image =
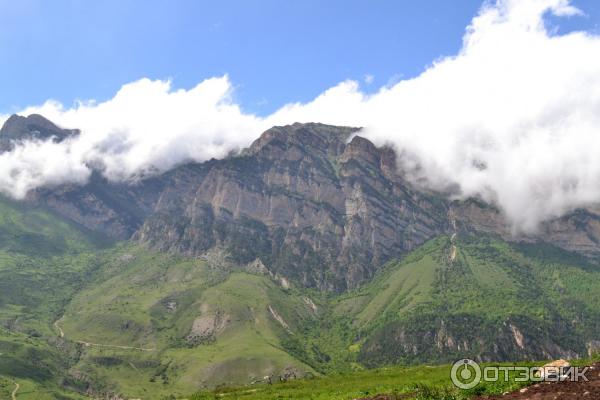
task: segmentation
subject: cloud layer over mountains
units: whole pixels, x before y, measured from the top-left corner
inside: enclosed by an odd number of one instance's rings
[[[0,157],[0,190],[18,198],[39,185],[86,181],[91,167],[102,168],[109,179],[122,180],[170,168],[187,160],[203,161],[213,157],[219,158],[248,145],[270,126],[298,122],[317,122],[365,127],[364,135],[378,144],[391,143],[401,154],[399,161],[414,178],[436,189],[458,187],[457,197],[479,196],[500,206],[518,230],[533,230],[540,221],[600,200],[600,37],[590,33],[578,32],[561,35],[549,30],[543,22],[548,13],[563,17],[578,17],[582,12],[565,0],[500,0],[494,4],[485,4],[466,30],[462,48],[458,54],[437,60],[419,76],[381,89],[370,96],[362,92],[358,82],[346,81],[324,92],[309,103],[288,105],[269,116],[261,117],[246,113],[234,101],[229,77],[209,78],[190,90],[174,90],[169,82],[144,79],[126,85],[107,102],[80,104],[70,109],[50,100],[44,105],[23,110],[20,114],[40,113],[62,127],[82,129],[81,137],[61,143],[30,143]]]

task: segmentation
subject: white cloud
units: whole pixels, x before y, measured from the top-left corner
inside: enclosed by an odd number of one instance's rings
[[[16,197],[23,197],[27,190],[45,183],[55,183],[73,181],[79,182],[89,175],[88,165],[101,166],[109,180],[125,180],[157,170],[167,170],[180,163],[190,160],[202,161],[225,156],[230,151],[246,146],[265,126],[263,121],[252,115],[244,114],[230,98],[232,87],[227,77],[207,79],[190,90],[172,90],[170,82],[144,79],[123,86],[114,98],[102,103],[79,104],[76,108],[66,109],[58,102],[50,101],[39,107],[31,107],[19,113],[23,115],[38,113],[63,127],[77,127],[83,131],[79,138],[59,145],[50,143],[30,143],[14,152],[0,156],[0,165],[5,165],[4,171],[18,169],[21,173],[16,175],[7,173],[0,181],[0,188]],[[32,154],[41,155],[46,150],[50,157],[31,158]],[[65,168],[53,168],[62,161]]]
[[[111,179],[124,179],[156,168],[164,170],[188,159],[200,161],[225,155],[228,151],[246,146],[264,130],[273,125],[310,121],[366,127],[364,134],[379,144],[389,143],[418,159],[429,185],[440,189],[457,182],[463,196],[479,195],[501,206],[518,229],[534,229],[538,222],[600,199],[600,37],[583,31],[558,36],[547,31],[542,20],[546,12],[569,18],[583,13],[565,0],[502,0],[495,4],[486,4],[467,29],[458,55],[437,60],[418,77],[389,85],[370,95],[361,92],[358,82],[346,81],[326,91],[307,104],[290,104],[264,119],[244,113],[231,98],[232,87],[227,77],[209,79],[189,90],[173,90],[169,82],[142,80],[124,86],[112,100],[97,104],[83,104],[69,110],[54,102],[24,110],[22,114],[37,112],[65,127],[82,129],[81,138],[65,145],[32,144],[0,157],[0,188],[17,196],[45,182],[82,181],[89,172],[85,164],[102,162]]]

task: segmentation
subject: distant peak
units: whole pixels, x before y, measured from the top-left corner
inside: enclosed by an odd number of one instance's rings
[[[72,136],[79,134],[79,130],[63,129],[44,117],[38,114],[32,114],[26,117],[16,114],[12,114],[6,121],[0,130],[0,153],[12,150],[17,143],[34,140],[47,140],[51,138],[56,142],[60,142]]]
[[[7,119],[2,128],[0,132],[4,133],[9,130],[22,129],[27,126],[37,126],[55,130],[62,130],[52,122],[44,117],[38,114],[32,114],[26,117],[17,114],[13,114]]]
[[[352,135],[361,130],[361,128],[336,126],[317,123],[299,123],[297,122],[290,125],[278,126],[273,127],[264,132],[250,147],[247,152],[254,154],[262,150],[269,145],[277,143],[290,146],[294,145],[313,148],[317,150],[325,151],[332,146],[344,145]]]

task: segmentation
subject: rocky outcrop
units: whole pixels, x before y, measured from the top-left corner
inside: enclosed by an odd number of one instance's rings
[[[407,319],[386,324],[369,337],[361,349],[359,360],[366,365],[371,366],[400,363],[405,364],[416,364],[426,362],[444,363],[467,357],[481,362],[508,360],[512,361],[563,358],[573,359],[586,354],[584,337],[576,334],[566,321],[542,322],[523,316],[513,316],[503,320],[487,320],[485,316],[468,314],[456,315],[440,315],[423,314],[411,316]]]
[[[32,114],[27,117],[12,115],[4,124],[0,131],[0,153],[11,151],[19,144],[24,142],[37,140],[41,141],[48,140],[52,140],[57,143],[62,141],[68,138],[79,134],[78,130],[61,129],[53,123],[41,116],[36,114]]]
[[[220,334],[225,330],[230,323],[230,316],[219,310],[210,313],[208,305],[202,305],[202,315],[196,318],[193,323],[189,334],[187,335],[186,340],[187,344],[191,346],[195,346],[203,344],[209,344],[215,341]]]
[[[152,213],[162,186],[161,177],[146,180],[143,184],[120,184],[110,183],[97,172],[94,172],[86,185],[71,184],[48,188],[41,188],[30,191],[27,195],[28,202],[50,208],[56,213],[92,231],[101,233],[114,239],[123,240],[128,240],[143,223],[148,216]]]

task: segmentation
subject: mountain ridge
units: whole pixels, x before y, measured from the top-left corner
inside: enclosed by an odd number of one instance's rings
[[[62,185],[30,191],[26,197],[30,203],[46,206],[70,220],[119,240],[132,239],[159,250],[197,256],[217,247],[228,251],[234,261],[243,264],[259,260],[274,273],[305,286],[325,290],[344,291],[370,279],[380,266],[440,234],[459,231],[491,233],[510,241],[545,241],[595,259],[600,257],[600,214],[595,207],[576,210],[562,217],[543,223],[536,234],[515,234],[502,212],[493,206],[475,199],[451,201],[445,194],[426,190],[406,179],[398,169],[395,151],[388,147],[378,147],[360,135],[360,128],[338,127],[315,123],[296,124],[268,129],[245,150],[224,159],[181,165],[167,172],[128,183],[110,182],[94,171],[87,185]],[[14,124],[6,123],[2,130],[9,131]]]
[[[55,143],[59,143],[71,137],[79,135],[80,131],[76,129],[62,129],[47,119],[40,115],[36,114],[32,114],[26,117],[12,114],[5,122],[0,130],[0,153],[12,151],[18,145],[30,141],[40,141],[51,140]]]

